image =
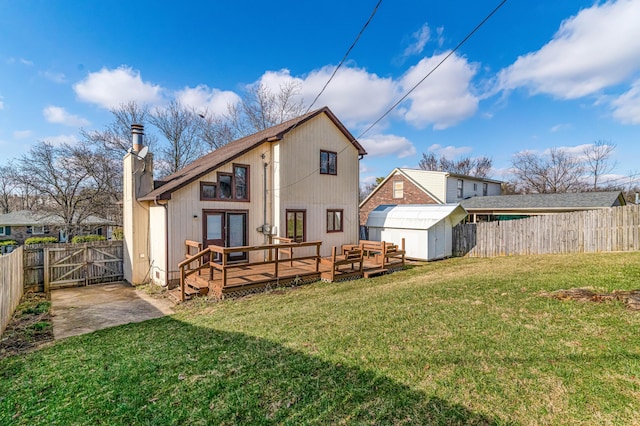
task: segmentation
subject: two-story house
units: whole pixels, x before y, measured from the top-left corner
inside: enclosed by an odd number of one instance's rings
[[[134,148],[124,159],[124,261],[125,279],[134,284],[151,280],[162,286],[179,280],[178,263],[185,259],[185,240],[201,242],[205,248],[210,245],[229,247],[269,244],[274,235],[298,241],[322,241],[321,256],[329,255],[333,246],[358,242],[358,215],[359,161],[367,152],[331,111],[325,107],[230,143],[204,156],[154,185],[152,155],[142,156],[142,127],[133,126]],[[244,261],[248,254],[240,252],[232,260]],[[260,252],[251,252],[249,256],[259,256]]]
[[[381,205],[420,204],[444,204],[459,203],[465,199],[480,196],[488,196],[501,195],[501,181],[491,179],[474,177],[445,172],[420,170],[405,168],[395,168],[360,204],[360,224],[365,225],[370,212]]]

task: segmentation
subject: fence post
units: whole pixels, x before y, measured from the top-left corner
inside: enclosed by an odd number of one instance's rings
[[[50,267],[49,262],[50,264],[49,255],[49,249],[45,247],[43,250],[44,270],[43,268],[44,284],[44,291],[45,293],[49,293],[50,289]]]

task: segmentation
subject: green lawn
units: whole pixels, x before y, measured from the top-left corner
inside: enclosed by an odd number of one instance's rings
[[[474,259],[463,258],[431,263],[383,277],[332,284],[322,283],[220,303],[192,302],[174,316],[70,338],[29,355],[0,360],[0,424],[203,424],[640,424],[640,311],[631,311],[619,302],[604,303],[561,301],[540,295],[544,292],[586,286],[602,291],[640,289],[640,253],[618,253]]]

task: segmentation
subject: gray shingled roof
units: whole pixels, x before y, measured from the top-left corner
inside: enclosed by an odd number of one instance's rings
[[[246,137],[231,142],[196,160],[182,169],[163,179],[160,186],[139,199],[150,201],[160,199],[171,199],[171,193],[196,180],[202,176],[216,169],[265,142],[274,142],[279,140],[289,131],[322,113],[327,115],[355,147],[360,155],[366,155],[366,151],[353,136],[327,107],[319,109]]]
[[[574,193],[552,194],[535,194],[513,195],[489,196],[475,197],[464,200],[460,203],[466,210],[479,210],[483,209],[492,210],[533,210],[556,209],[590,209],[610,207],[624,204],[624,199],[621,192],[617,191],[610,192],[596,192]]]
[[[0,215],[0,226],[11,226],[54,225],[62,225],[63,221],[60,217],[44,213],[40,213],[27,210],[22,210]],[[89,216],[81,223],[84,225],[114,225],[115,222],[95,216]]]

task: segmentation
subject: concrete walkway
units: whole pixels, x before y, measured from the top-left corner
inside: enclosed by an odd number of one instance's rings
[[[83,334],[106,328],[133,322],[138,322],[173,314],[173,303],[165,298],[153,298],[142,291],[138,291],[127,283],[119,282],[64,289],[51,291],[54,336],[56,340],[71,336]]]

